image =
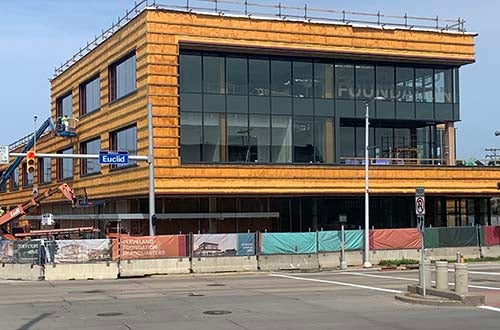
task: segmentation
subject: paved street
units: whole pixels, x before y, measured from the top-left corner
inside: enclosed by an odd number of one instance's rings
[[[217,275],[173,276],[102,281],[29,282],[0,281],[1,300],[2,330],[19,329],[198,329],[208,330],[233,329],[318,329],[439,329],[500,329],[500,263],[469,266],[471,290],[486,293],[488,309],[473,307],[431,307],[405,304],[394,299],[395,293],[405,289],[408,284],[416,283],[417,271],[403,271],[351,270],[347,272],[336,271],[317,273],[273,273]],[[450,271],[450,283],[453,275]]]

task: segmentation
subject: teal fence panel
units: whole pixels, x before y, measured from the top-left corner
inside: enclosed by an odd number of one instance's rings
[[[261,254],[306,254],[317,253],[317,232],[309,232],[305,233],[261,233]]]
[[[318,234],[318,250],[321,252],[336,252],[341,250],[340,244],[341,240],[341,231],[319,231]],[[362,250],[364,246],[364,236],[362,230],[344,230],[345,242],[344,250]]]
[[[444,227],[442,228],[426,228],[425,231],[424,242],[426,248],[437,248],[456,247],[479,246],[479,238],[478,231],[476,227]]]

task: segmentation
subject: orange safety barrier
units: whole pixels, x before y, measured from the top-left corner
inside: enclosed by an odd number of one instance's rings
[[[137,237],[125,236],[120,238],[120,254],[118,254],[118,239],[113,240],[113,260],[153,259],[175,257],[186,257],[186,235],[166,235],[164,236],[147,236]]]
[[[372,250],[380,250],[403,249],[417,249],[421,247],[421,238],[419,233],[414,227],[409,229],[380,229],[370,230],[369,236],[370,248]]]

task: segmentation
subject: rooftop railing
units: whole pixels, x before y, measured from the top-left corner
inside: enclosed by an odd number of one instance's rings
[[[394,28],[427,30],[443,32],[466,33],[465,22],[462,18],[452,19],[445,19],[438,17],[419,17],[406,14],[399,16],[383,14],[379,12],[375,13],[369,13],[311,7],[306,4],[302,7],[283,5],[280,1],[276,4],[267,4],[245,0],[172,0],[165,4],[159,3],[155,0],[143,0],[134,3],[133,7],[125,12],[124,16],[118,18],[108,29],[104,29],[70,58],[59,66],[54,69],[54,79],[75,63],[94,49],[147,8],[151,8],[218,15],[223,16],[237,16],[251,18],[275,19],[289,21],[298,21],[310,23],[322,23],[369,26],[389,29]]]

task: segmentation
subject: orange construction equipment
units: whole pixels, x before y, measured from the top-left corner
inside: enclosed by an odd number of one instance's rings
[[[69,201],[73,202],[77,199],[72,190],[66,183],[60,184],[60,186],[48,189],[48,190],[25,203],[20,205],[13,209],[5,212],[5,214],[0,217],[0,226],[4,225],[18,218],[27,214],[30,210],[35,208],[39,206],[39,203],[52,195],[58,191],[61,191],[62,193]]]

